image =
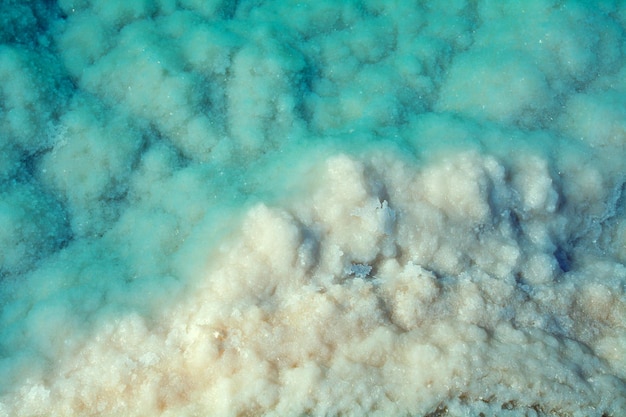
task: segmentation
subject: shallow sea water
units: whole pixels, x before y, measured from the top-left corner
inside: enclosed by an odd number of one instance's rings
[[[624,1],[313,1],[87,0],[31,1],[5,0],[0,6],[0,416],[621,416],[626,410],[626,7]]]

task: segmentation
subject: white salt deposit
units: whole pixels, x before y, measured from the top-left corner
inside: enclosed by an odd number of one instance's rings
[[[0,11],[0,416],[464,416],[620,416],[626,412],[626,8],[624,1],[472,1],[420,2],[371,0],[295,2],[169,0],[24,2],[5,0]]]

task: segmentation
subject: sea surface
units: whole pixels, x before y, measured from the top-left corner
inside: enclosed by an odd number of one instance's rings
[[[283,0],[1,0],[0,5],[0,417],[69,416],[316,416],[626,416],[626,1],[479,0]]]

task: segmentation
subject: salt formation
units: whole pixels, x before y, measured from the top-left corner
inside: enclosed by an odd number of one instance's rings
[[[626,173],[623,162],[626,156],[626,5],[616,0],[591,6],[579,1],[469,2],[318,1],[314,2],[100,1],[8,2],[0,10],[0,278],[0,416],[247,416],[337,416],[478,415],[617,416],[626,412]]]

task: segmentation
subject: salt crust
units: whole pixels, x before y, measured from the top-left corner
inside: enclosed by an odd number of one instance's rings
[[[625,296],[626,226],[624,207],[625,11],[621,2],[602,2],[593,8],[579,1],[469,2],[338,2],[104,1],[60,1],[57,9],[42,0],[2,8],[2,45],[0,49],[0,245],[5,248],[0,255],[0,416],[91,415],[420,415],[434,411],[451,415],[620,415],[626,408]]]
[[[216,415],[337,415],[397,415],[425,413],[448,401],[451,409],[498,410],[502,407],[574,414],[599,409],[614,413],[624,408],[623,318],[626,311],[625,299],[611,286],[626,279],[626,268],[589,259],[575,272],[564,274],[553,254],[560,237],[550,232],[551,222],[558,222],[552,199],[559,193],[544,169],[510,183],[497,159],[464,152],[419,171],[392,156],[360,160],[346,155],[332,156],[316,168],[319,178],[309,197],[288,202],[281,208],[258,204],[248,210],[238,231],[211,252],[178,302],[148,316],[135,312],[106,314],[103,309],[81,339],[70,341],[70,329],[63,335],[49,335],[43,326],[68,329],[49,320],[73,320],[65,305],[50,302],[29,312],[30,331],[41,334],[44,350],[56,360],[53,368],[22,382],[15,400],[5,403],[15,415],[57,414],[192,415],[209,409]],[[541,218],[542,232],[535,231],[536,218]],[[472,178],[467,187],[459,187],[464,178]]]

